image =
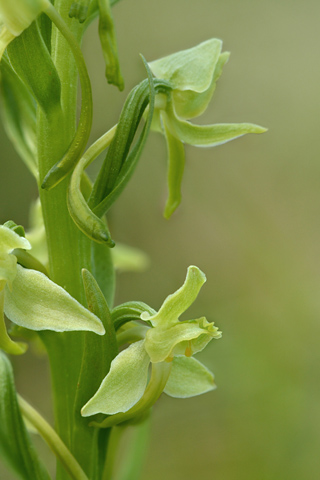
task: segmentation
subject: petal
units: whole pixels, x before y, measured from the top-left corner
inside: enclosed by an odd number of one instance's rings
[[[185,152],[183,143],[170,133],[164,124],[164,128],[167,146],[168,156],[168,172],[167,176],[168,190],[168,196],[164,213],[164,217],[168,219],[180,204],[181,200],[181,185],[185,163]]]
[[[224,64],[228,61],[230,54],[228,51],[220,55],[215,68],[211,84],[208,89],[203,92],[199,93],[192,90],[173,90],[173,102],[175,111],[178,117],[186,119],[190,119],[199,116],[206,110],[215,90],[217,81],[221,75]]]
[[[218,39],[211,39],[192,48],[178,52],[149,63],[150,69],[156,77],[166,80],[172,85],[174,89],[185,90],[192,90],[198,92],[203,92],[208,89],[211,83],[216,65],[218,61],[222,46],[222,41]]]
[[[91,398],[83,408],[81,412],[82,416],[88,416],[102,413],[111,415],[117,413],[127,411],[140,400],[146,388],[148,375],[148,369],[150,361],[144,346],[144,339],[131,345],[120,353],[112,362],[110,370],[108,374],[104,379],[95,395]]]
[[[3,225],[0,225],[0,255],[7,254],[11,252],[16,248],[27,249],[31,249],[31,246],[29,242],[26,238],[21,236],[16,233],[11,229]]]
[[[186,398],[202,394],[212,390],[216,388],[213,374],[201,363],[192,357],[178,356],[173,359],[171,373],[164,390],[165,393],[173,397],[180,398]]]
[[[161,327],[169,326],[176,323],[180,315],[190,307],[197,297],[200,290],[206,279],[205,275],[197,266],[189,266],[188,269],[185,281],[181,288],[174,293],[168,296],[165,300],[159,311],[153,316],[149,316],[146,312],[141,315],[142,320],[150,320],[153,326],[161,325]]]
[[[9,336],[7,332],[3,314],[4,291],[0,291],[0,349],[4,350],[7,354],[19,355],[24,353],[27,349],[27,345],[23,343],[18,342],[14,342]]]
[[[16,275],[16,268],[17,260],[15,256],[10,253],[15,249],[31,249],[31,246],[27,239],[21,236],[20,236],[11,229],[5,226],[0,225],[0,282],[3,281],[8,282],[9,289],[11,289],[12,283]],[[0,288],[1,291],[1,285]]]
[[[4,309],[5,313],[10,320],[20,326],[34,330],[52,330],[57,332],[68,331],[91,331],[103,336],[105,331],[101,321],[92,313],[84,307],[72,297],[61,287],[50,280],[43,274],[34,270],[25,269],[17,264],[17,274],[12,286],[12,291],[5,287],[5,298]]]
[[[218,329],[211,324],[207,322],[205,318],[185,322],[178,322],[174,325],[167,328],[158,327],[149,329],[146,334],[145,347],[150,357],[151,361],[155,363],[164,361],[175,355],[185,355],[189,356],[200,351],[210,342],[213,337],[220,336],[220,331],[218,334]]]
[[[183,142],[195,146],[205,146],[207,147],[220,145],[249,133],[262,133],[266,132],[266,129],[257,125],[248,123],[232,124],[197,125],[178,118],[175,113],[173,107],[172,102],[168,102],[166,111],[162,113],[164,120],[171,133]]]

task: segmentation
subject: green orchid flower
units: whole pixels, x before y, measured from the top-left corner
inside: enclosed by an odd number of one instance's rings
[[[222,336],[213,323],[209,323],[204,317],[195,320],[183,321],[178,320],[182,313],[188,309],[195,300],[206,279],[205,275],[196,266],[190,266],[183,286],[173,294],[168,296],[158,312],[149,309],[141,314],[141,318],[146,324],[129,324],[120,335],[123,341],[132,342],[130,346],[124,350],[112,361],[110,371],[104,379],[95,395],[91,398],[83,408],[81,412],[84,417],[100,413],[111,415],[98,426],[109,427],[141,415],[152,406],[163,391],[170,396],[183,398],[198,395],[209,391],[215,388],[213,374],[203,365],[191,356],[201,351],[213,338],[217,339]],[[150,364],[152,368],[151,376],[148,383],[149,369]]]
[[[216,87],[216,83],[222,73],[222,69],[229,57],[229,52],[221,53],[222,41],[218,39],[210,39],[190,49],[178,52],[149,63],[150,68],[154,76],[168,82],[172,88],[171,95],[159,94],[156,99],[155,111],[153,119],[152,130],[163,133],[166,139],[168,154],[168,197],[164,213],[165,218],[169,218],[181,202],[181,184],[185,162],[184,144],[206,147],[217,146],[249,133],[264,133],[266,129],[257,125],[248,123],[232,124],[194,125],[187,120],[200,116],[208,106]]]
[[[0,60],[9,43],[22,33],[25,29],[29,27],[33,21],[37,18],[39,14],[47,8],[51,3],[47,0],[0,0]]]
[[[61,287],[50,280],[47,276],[40,272],[32,269],[25,269],[17,263],[16,251],[18,256],[19,250],[30,250],[31,246],[28,240],[6,226],[0,225],[0,348],[11,354],[22,354],[26,349],[26,344],[12,341],[7,332],[4,319],[4,314],[14,323],[19,326],[36,331],[45,330],[51,330],[56,332],[89,330],[103,336],[105,331],[101,321],[72,297]]]

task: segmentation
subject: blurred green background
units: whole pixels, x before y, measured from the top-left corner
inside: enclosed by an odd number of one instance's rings
[[[94,90],[94,124],[92,139],[96,138],[116,122],[127,92],[145,76],[139,52],[149,60],[195,45],[211,37],[221,38],[231,57],[218,84],[214,99],[205,115],[200,119],[202,123],[251,122],[268,127],[268,133],[258,136],[248,136],[214,149],[188,148],[182,205],[169,222],[162,218],[166,189],[165,143],[160,135],[152,134],[130,185],[110,214],[111,229],[116,240],[141,248],[151,257],[151,267],[143,274],[119,274],[117,302],[139,299],[158,309],[166,295],[182,285],[188,264],[196,264],[207,274],[208,281],[186,318],[205,315],[222,329],[224,339],[212,342],[200,357],[215,374],[218,389],[204,396],[182,401],[163,396],[154,409],[150,447],[141,480],[314,480],[320,477],[320,388],[319,384],[320,284],[320,143],[319,126],[320,92],[319,31],[320,5],[319,1],[259,0],[198,0],[194,2],[183,0],[124,0],[114,7],[122,68],[126,83],[125,94],[106,84],[95,22],[85,37],[84,47]],[[35,185],[1,130],[1,159],[0,222],[10,219],[27,226],[28,205],[36,196]],[[50,395],[46,361],[29,354],[15,361],[18,389],[50,419]],[[0,479],[11,480],[10,474],[0,468]]]

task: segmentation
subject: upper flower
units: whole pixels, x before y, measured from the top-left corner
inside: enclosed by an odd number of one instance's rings
[[[103,335],[105,331],[101,321],[72,297],[61,287],[50,280],[47,276],[40,272],[32,269],[26,269],[19,265],[14,250],[19,249],[27,250],[31,248],[29,241],[25,238],[6,226],[0,224],[0,348],[11,354],[19,354],[24,352],[27,347],[23,344],[13,342],[7,334],[4,318],[4,313],[13,322],[18,325],[35,331],[44,330],[52,330],[57,332],[87,330]]]
[[[154,114],[152,128],[156,131],[162,132],[166,138],[168,153],[168,186],[169,194],[164,214],[166,218],[170,217],[179,204],[181,199],[180,189],[185,161],[183,143],[198,146],[216,146],[227,142],[248,133],[264,133],[266,129],[256,125],[247,123],[235,124],[194,125],[186,120],[201,115],[207,108],[215,90],[216,83],[222,73],[222,69],[229,57],[229,52],[221,53],[222,41],[218,39],[210,39],[190,49],[179,52],[149,63],[149,67],[156,77],[167,81],[173,89],[171,95],[159,94],[156,99],[156,106]]]
[[[188,271],[186,279],[182,287],[173,294],[168,296],[158,312],[151,314],[146,311],[142,313],[141,320],[147,322],[148,326],[136,326],[128,330],[127,340],[133,343],[113,360],[110,370],[96,393],[82,409],[82,415],[87,416],[102,413],[115,416],[107,419],[103,422],[103,426],[110,426],[142,413],[153,404],[163,391],[172,397],[188,397],[204,393],[215,388],[212,373],[203,365],[191,356],[200,351],[214,338],[220,338],[221,334],[213,323],[209,323],[204,317],[194,320],[180,321],[179,317],[193,303],[206,279],[205,275],[195,266],[190,266]],[[150,362],[152,366],[152,373],[148,384],[148,373]]]

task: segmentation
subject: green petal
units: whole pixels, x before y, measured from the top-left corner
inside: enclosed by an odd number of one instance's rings
[[[9,336],[7,332],[3,314],[4,292],[0,290],[0,349],[4,350],[7,354],[19,355],[24,353],[27,349],[27,345],[23,343],[18,342],[14,342]]]
[[[215,68],[218,61],[222,46],[222,41],[218,39],[210,39],[190,49],[184,50],[162,58],[153,62],[149,63],[150,69],[156,77],[166,80],[171,84],[174,89],[185,90],[192,90],[198,92],[203,92],[209,88],[211,84]]]
[[[165,300],[159,311],[154,316],[150,316],[146,312],[141,315],[142,320],[150,320],[153,326],[167,327],[176,323],[180,315],[190,307],[197,297],[200,290],[206,279],[205,275],[197,266],[189,266],[188,269],[185,281],[181,288],[174,293],[168,296]]]
[[[164,213],[164,217],[168,219],[173,213],[179,205],[181,201],[181,185],[185,163],[185,155],[184,146],[182,142],[170,133],[164,124],[164,126],[168,155],[168,172],[167,176],[168,190],[168,196]]]
[[[105,332],[104,327],[99,319],[79,303],[62,288],[50,280],[43,274],[34,270],[26,270],[17,264],[17,274],[12,286],[12,291],[5,287],[5,298],[4,309],[5,313],[10,320],[20,326],[33,330],[52,330],[57,332],[68,331],[91,331],[103,336]]]
[[[186,398],[202,394],[212,390],[216,388],[213,374],[201,363],[192,357],[188,358],[184,356],[178,356],[173,359],[171,373],[164,390],[167,395],[178,398]]]
[[[221,75],[223,66],[228,60],[230,53],[227,51],[220,55],[215,68],[211,84],[208,89],[203,92],[199,93],[192,90],[174,90],[172,94],[173,96],[174,109],[178,117],[185,119],[190,119],[199,116],[206,110],[215,90],[217,81]]]
[[[11,229],[0,224],[0,255],[6,254],[12,252],[15,248],[27,249],[31,249],[31,246],[27,239],[21,236],[16,233]]]
[[[158,327],[149,329],[146,334],[145,348],[150,357],[151,361],[155,363],[171,359],[175,355],[185,355],[189,356],[202,350],[210,342],[213,337],[217,335],[217,329],[207,322],[204,317],[200,319],[184,322],[178,322],[174,325],[167,328]],[[193,340],[197,340],[196,344]]]
[[[166,112],[163,112],[163,117],[165,122],[171,133],[183,142],[195,146],[205,146],[207,147],[220,145],[249,133],[262,133],[267,132],[265,128],[257,125],[248,123],[232,124],[197,125],[192,124],[184,120],[178,118],[175,113],[173,107],[172,102],[168,102]]]
[[[148,369],[150,361],[144,346],[144,339],[131,345],[120,353],[112,362],[110,370],[108,374],[104,379],[95,395],[91,398],[83,408],[81,412],[82,416],[88,416],[102,413],[111,415],[120,412],[126,412],[139,401],[143,394],[147,385]]]

